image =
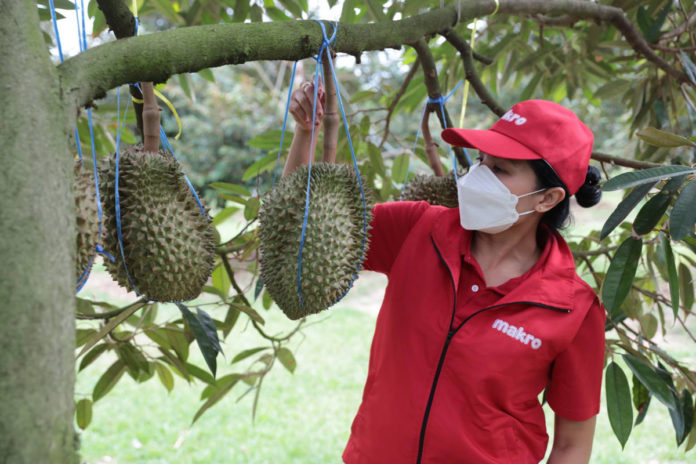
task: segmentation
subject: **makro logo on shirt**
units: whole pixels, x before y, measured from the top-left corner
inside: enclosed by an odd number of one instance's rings
[[[542,341],[531,334],[525,332],[523,327],[517,327],[497,318],[492,325],[493,328],[510,337],[526,345],[531,345],[532,349],[536,350],[540,348],[542,344]]]
[[[513,122],[517,125],[522,125],[526,123],[527,119],[523,117],[516,113],[512,112],[512,110],[508,110],[501,118],[501,119],[506,121]]]

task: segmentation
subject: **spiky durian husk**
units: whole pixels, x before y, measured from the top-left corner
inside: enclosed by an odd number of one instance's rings
[[[372,218],[372,205],[371,194],[366,190],[366,212],[364,208],[357,177],[352,169],[345,165],[319,163],[312,165],[309,211],[302,257],[301,287],[303,305],[297,293],[297,276],[299,249],[304,212],[308,167],[304,165],[283,179],[264,197],[259,214],[259,230],[262,280],[273,299],[288,317],[294,320],[326,309],[340,299],[351,286],[355,275],[364,259],[368,248],[369,235],[367,231]]]
[[[400,199],[404,201],[425,201],[433,205],[441,205],[450,208],[458,207],[458,200],[456,182],[451,174],[444,176],[439,176],[418,174],[411,180],[406,185]]]
[[[215,253],[214,234],[211,220],[207,213],[203,215],[185,180],[180,167],[170,154],[162,150],[158,153],[143,153],[141,144],[121,150],[119,162],[119,189],[121,225],[123,249],[128,272],[137,290],[148,299],[160,301],[183,301],[197,297],[212,271]],[[100,178],[103,182],[103,205],[106,233],[104,237],[104,249],[115,258],[115,262],[105,259],[107,269],[115,280],[127,289],[132,290],[123,262],[118,242],[115,203],[115,154],[103,161],[100,170]]]
[[[74,167],[73,188],[74,192],[76,215],[76,244],[77,248],[76,265],[76,282],[88,269],[96,252],[96,246],[98,242],[99,221],[96,194],[93,171],[88,167],[83,165],[80,160],[75,160]]]

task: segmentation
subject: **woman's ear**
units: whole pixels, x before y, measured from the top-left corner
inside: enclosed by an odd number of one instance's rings
[[[541,200],[535,205],[535,209],[537,212],[544,213],[550,210],[562,201],[563,201],[566,195],[565,190],[561,187],[552,187],[543,192]]]

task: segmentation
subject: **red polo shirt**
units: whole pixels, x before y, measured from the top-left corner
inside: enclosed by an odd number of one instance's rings
[[[347,464],[383,463],[538,463],[544,456],[548,440],[539,395],[547,386],[547,398],[555,413],[572,420],[585,420],[598,413],[604,354],[604,313],[593,290],[577,276],[571,252],[558,233],[546,230],[545,246],[538,262],[523,275],[496,287],[486,287],[479,266],[469,252],[472,233],[461,228],[457,209],[434,207],[422,202],[400,202],[375,206],[369,250],[364,268],[387,274],[389,280],[372,343],[368,375],[362,399],[343,458]]]

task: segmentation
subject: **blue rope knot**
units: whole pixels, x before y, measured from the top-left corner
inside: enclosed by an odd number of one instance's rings
[[[428,106],[431,104],[437,104],[439,107],[443,123],[445,130],[447,127],[447,121],[444,110],[445,110],[445,104],[450,97],[457,91],[464,81],[460,81],[446,96],[432,97],[427,98],[423,111],[420,123],[418,127],[412,150],[412,153],[415,153],[423,122],[427,113]],[[455,182],[457,179],[457,165],[453,150],[451,145],[449,145],[449,155],[452,163]],[[402,195],[410,173],[410,158],[409,163],[402,188]],[[472,164],[468,151],[465,147],[463,147],[467,163],[470,167]]]
[[[314,89],[312,115],[312,126],[310,144],[310,149],[304,214],[300,242],[296,283],[297,283],[297,292],[300,305],[304,308],[304,301],[302,295],[301,281],[303,254],[303,250],[305,242],[309,208],[311,173],[313,154],[311,150],[315,135],[316,107],[318,95],[318,83],[320,74],[324,78],[321,62],[322,55],[325,51],[329,51],[336,38],[338,23],[334,21],[334,28],[331,38],[328,37],[323,22],[316,20],[322,30],[323,39],[318,54],[314,58],[317,62],[314,81]],[[364,190],[357,164],[349,128],[340,92],[337,92],[337,98],[342,116],[347,140],[351,153],[353,164],[360,188],[363,207],[363,230],[366,236],[367,230],[367,208]],[[328,61],[335,88],[338,89],[338,83],[332,59]],[[352,280],[356,279],[362,264],[361,262],[356,265],[356,270]],[[352,286],[353,281],[348,288],[332,305],[344,297]],[[362,253],[365,254],[366,240],[363,236]],[[288,92],[288,100],[292,93]]]

